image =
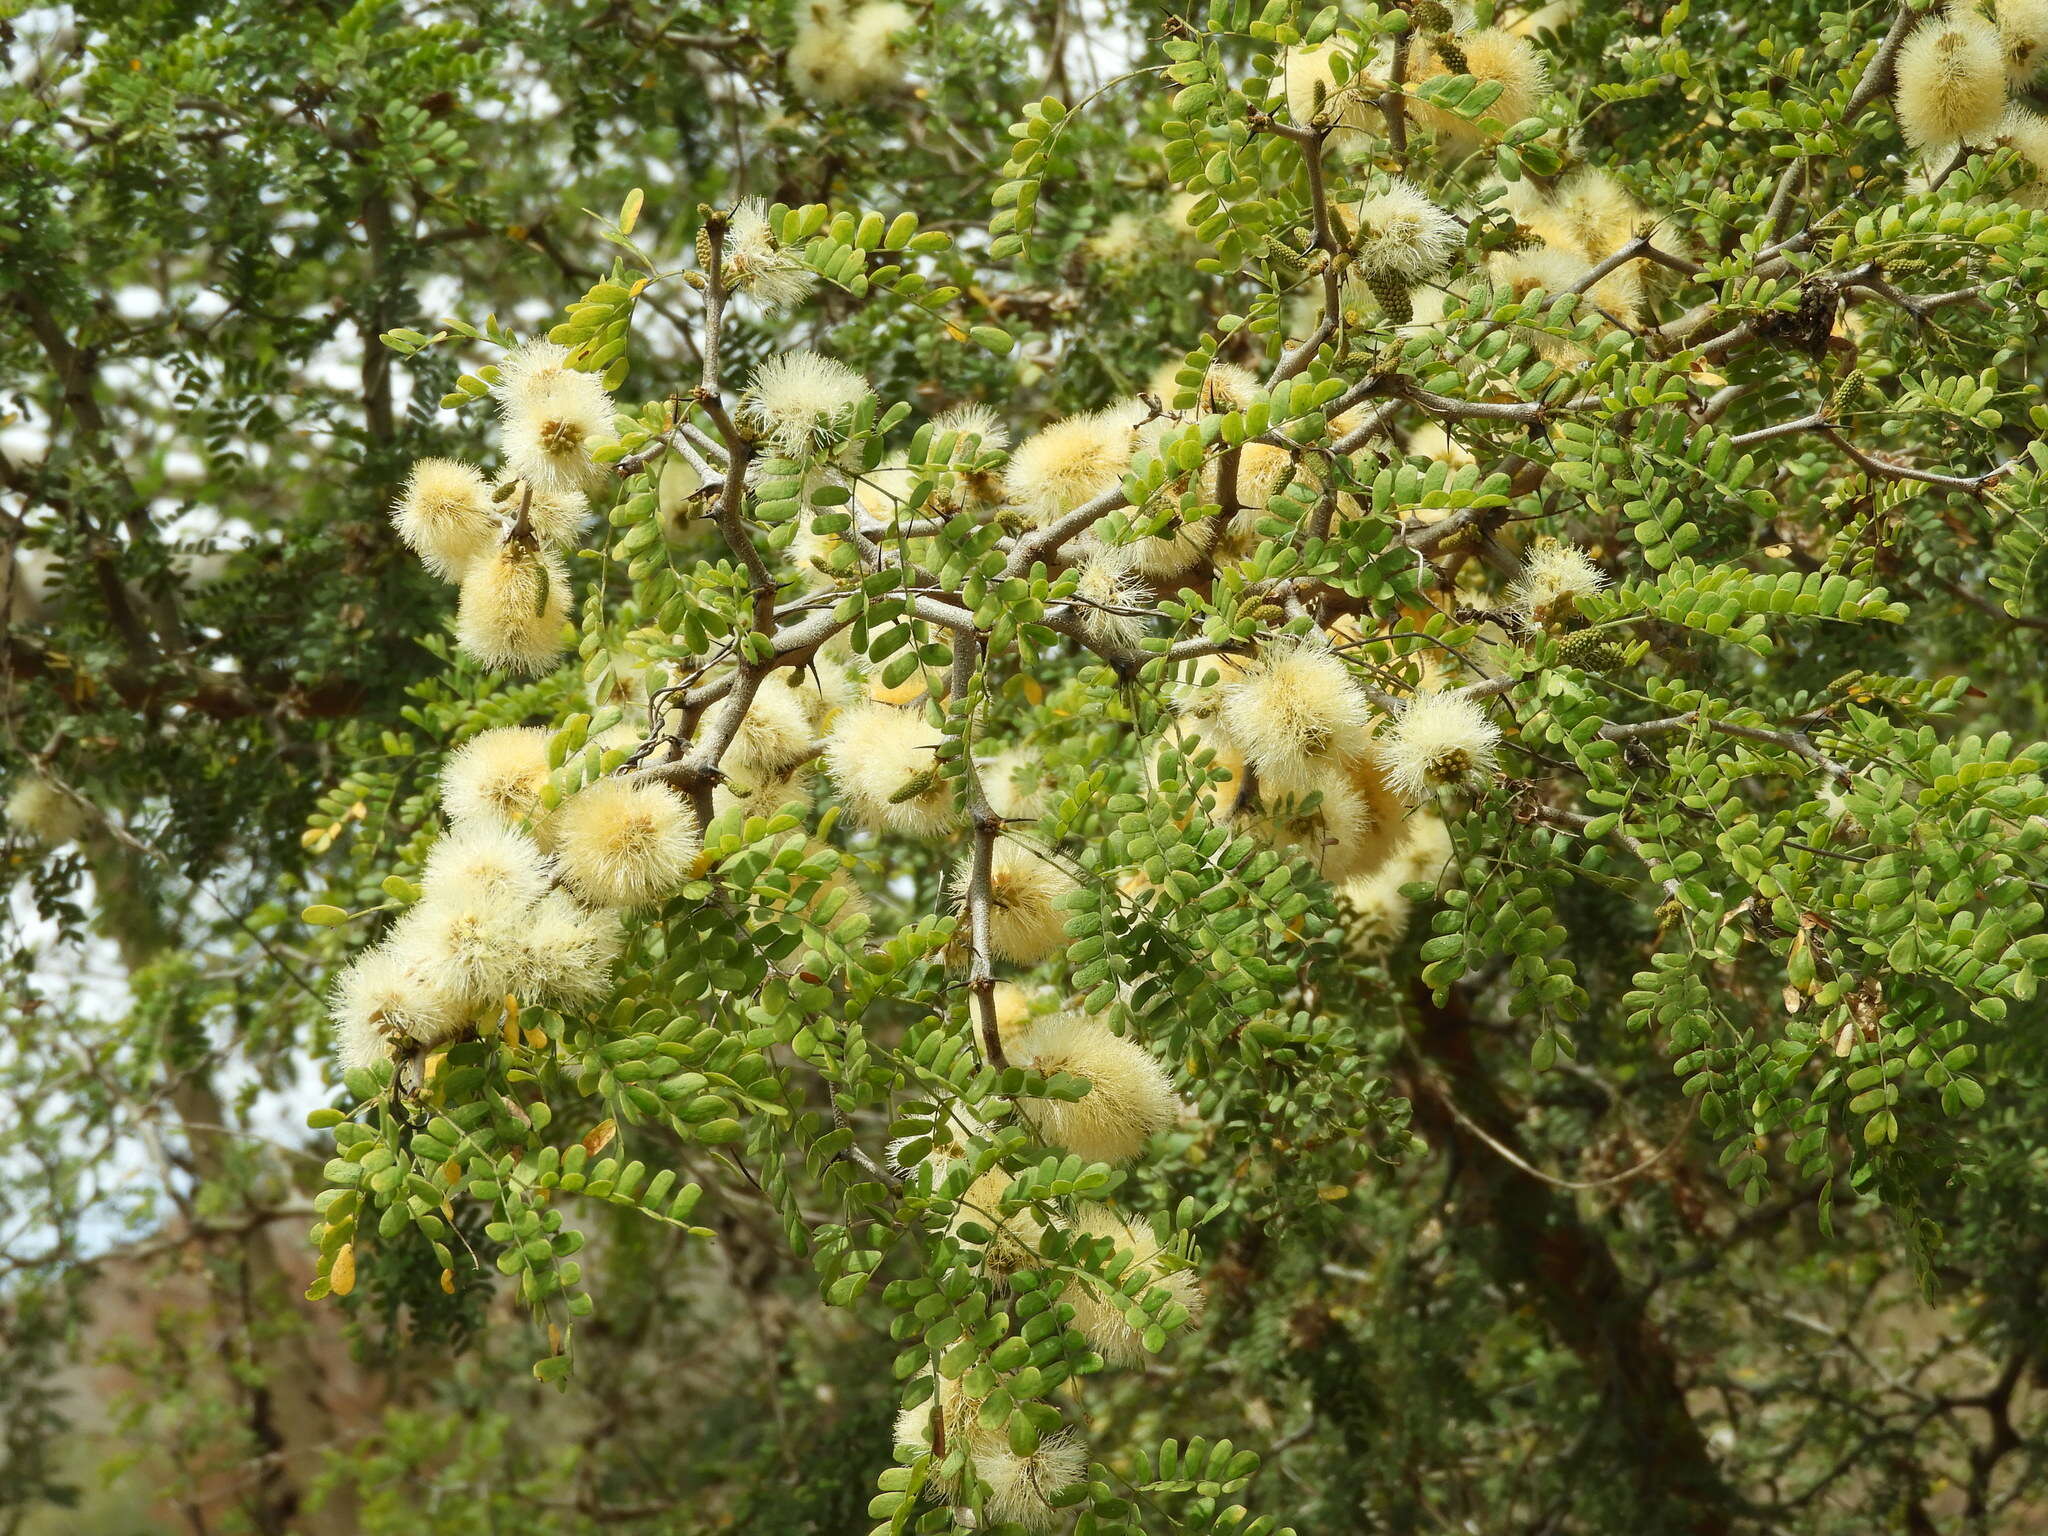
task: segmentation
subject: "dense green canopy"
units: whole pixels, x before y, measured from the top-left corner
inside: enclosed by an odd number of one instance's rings
[[[2022,1533],[2048,1518],[2043,853],[2048,240],[2048,5],[1566,4],[1034,4],[226,4],[17,6],[0,25],[0,590],[8,962],[0,1090],[0,1532],[764,1531]]]

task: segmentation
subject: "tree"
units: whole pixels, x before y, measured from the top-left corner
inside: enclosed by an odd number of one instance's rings
[[[2032,98],[2048,25],[2040,6],[1665,8],[1216,5],[1181,17],[816,2],[785,15],[614,5],[425,15],[369,1],[345,11],[29,15],[5,165],[5,349],[33,446],[7,455],[12,849],[42,945],[114,959],[117,1007],[23,946],[10,1022],[8,1349],[40,1370],[115,1266],[200,1262],[196,1322],[125,1350],[168,1500],[193,1529],[523,1529],[1114,1530],[2022,1531],[2040,1510],[2042,837],[2039,368],[2048,137]],[[10,1408],[2,1487],[16,1510],[67,1497],[64,1402],[32,1393]],[[290,1100],[319,1138],[286,1146],[265,1115]],[[140,1202],[108,1177],[131,1146],[152,1169]]]

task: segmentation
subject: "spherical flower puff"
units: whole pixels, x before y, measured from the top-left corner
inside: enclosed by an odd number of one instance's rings
[[[1344,130],[1367,131],[1374,125],[1366,80],[1354,70],[1340,87],[1335,78],[1335,63],[1340,54],[1352,51],[1349,44],[1333,40],[1314,46],[1296,46],[1286,49],[1282,68],[1288,116],[1296,127],[1309,127],[1319,116],[1322,122]]]
[[[463,652],[488,669],[536,674],[551,669],[564,650],[570,591],[566,567],[555,552],[508,541],[494,552],[473,560],[462,577],[456,627],[456,641]]]
[[[1622,183],[1605,171],[1588,165],[1563,176],[1547,194],[1527,180],[1513,184],[1507,189],[1506,204],[1517,220],[1547,242],[1577,251],[1592,261],[1601,261],[1632,239],[1648,218],[1646,211]]]
[[[1044,813],[1046,796],[1057,788],[1057,779],[1042,766],[1040,757],[1020,745],[1005,749],[977,765],[983,792],[994,812],[1008,822],[1034,820]]]
[[[1373,959],[1384,955],[1397,944],[1408,929],[1413,906],[1402,892],[1406,870],[1392,866],[1356,877],[1340,886],[1337,905],[1344,927],[1347,946],[1354,955]]]
[[[563,802],[553,818],[552,829],[558,871],[567,887],[584,901],[597,907],[639,908],[662,901],[690,879],[701,850],[700,829],[683,797],[662,785],[613,775],[592,783]]]
[[[2048,186],[2044,186],[2044,178],[2048,178],[2048,120],[2022,106],[2012,105],[2001,120],[1996,135],[1996,143],[2013,148],[2024,163],[2030,179],[2013,193],[2013,200],[2024,207],[2039,208],[2048,202]]]
[[[536,491],[566,495],[599,479],[601,470],[589,455],[592,448],[613,439],[614,404],[597,375],[562,365],[554,343],[527,343],[501,369],[498,385],[501,443],[507,475],[532,483]],[[527,356],[536,345],[548,348],[548,352]]]
[[[1175,1122],[1180,1110],[1171,1078],[1159,1061],[1138,1042],[1118,1036],[1102,1020],[1076,1012],[1034,1018],[1018,1030],[1014,1046],[1006,1050],[1012,1063],[1048,1077],[1061,1072],[1088,1080],[1092,1091],[1076,1101],[1024,1096],[1017,1100],[1020,1115],[1047,1142],[1093,1162],[1123,1162],[1137,1155],[1151,1135]]]
[[[440,775],[441,809],[457,824],[474,819],[507,826],[527,822],[539,812],[538,796],[549,777],[548,751],[550,732],[540,727],[504,727],[483,731],[448,754]]]
[[[1444,463],[1454,469],[1477,463],[1473,454],[1449,434],[1444,427],[1435,423],[1427,423],[1414,429],[1407,437],[1404,446],[1406,454]]]
[[[960,1487],[957,1472],[943,1472],[940,1467],[958,1452],[964,1453],[963,1459],[978,1466],[983,1459],[1008,1452],[1007,1435],[1002,1428],[983,1428],[981,1417],[983,1399],[972,1396],[963,1378],[937,1380],[934,1392],[915,1407],[900,1410],[894,1426],[894,1444],[920,1454],[935,1452],[933,1416],[937,1412],[944,1455],[935,1458],[925,1487],[942,1496],[952,1497]],[[929,1369],[920,1374],[930,1377]]]
[[[461,901],[500,902],[512,907],[529,906],[548,892],[549,878],[542,854],[528,834],[500,821],[472,818],[459,821],[430,849],[421,876],[429,900],[446,896]]]
[[[1592,268],[1581,255],[1558,246],[1546,245],[1520,251],[1495,253],[1487,262],[1488,283],[1521,303],[1539,289],[1553,299],[1571,291]],[[1591,303],[1625,321],[1633,319],[1640,286],[1626,280],[1627,268],[1610,274],[1590,291]],[[1584,361],[1586,353],[1576,342],[1545,329],[1517,325],[1515,334],[1544,357],[1557,365]],[[1573,322],[1587,314],[1587,298],[1582,298]]]
[[[501,1001],[511,990],[519,963],[527,908],[508,905],[474,891],[458,889],[445,896],[431,895],[411,908],[394,924],[384,944],[414,974],[428,978],[463,1010],[472,1012]]]
[[[1362,200],[1354,210],[1356,260],[1362,272],[1412,283],[1440,271],[1464,242],[1464,229],[1457,219],[1429,199],[1404,178],[1394,178],[1385,189]]]
[[[1084,249],[1096,260],[1113,266],[1135,262],[1146,251],[1148,231],[1146,221],[1132,212],[1121,212],[1113,215],[1104,226],[1084,242]]]
[[[335,979],[328,999],[334,1027],[337,1064],[346,1072],[393,1061],[395,1045],[432,1046],[455,1036],[469,1023],[460,998],[443,986],[431,967],[419,966],[409,952],[388,943],[364,951]]]
[[[1074,596],[1075,616],[1084,635],[1095,644],[1120,654],[1134,654],[1149,628],[1149,619],[1141,612],[1129,611],[1145,607],[1152,597],[1150,590],[1133,573],[1136,558],[1129,549],[1092,549],[1078,567]]]
[[[472,561],[494,549],[500,532],[490,486],[479,469],[451,460],[427,457],[414,463],[403,491],[392,510],[392,523],[401,540],[417,555],[430,573],[443,580],[458,581]]]
[[[1005,470],[1005,493],[1034,523],[1043,526],[1117,485],[1131,462],[1135,441],[1132,429],[1135,424],[1129,407],[1111,409],[1067,417],[1035,434],[1017,447]]]
[[[1002,1215],[999,1202],[1013,1180],[1013,1175],[999,1166],[981,1175],[961,1194],[948,1234],[965,1243],[963,1228],[970,1223],[989,1235],[979,1249],[979,1268],[992,1284],[1005,1285],[1012,1273],[1040,1264],[1039,1248],[1045,1225],[1029,1206]]]
[[[1414,812],[1406,819],[1407,835],[1397,850],[1398,871],[1404,883],[1428,882],[1433,885],[1440,880],[1445,868],[1456,854],[1446,822],[1433,811],[1422,809]]]
[[[1600,592],[1607,586],[1607,578],[1583,551],[1572,545],[1546,541],[1532,550],[1521,575],[1510,590],[1510,599],[1516,611],[1531,625],[1544,627],[1576,616],[1578,598]]]
[[[520,999],[555,1006],[586,1006],[601,1001],[610,990],[610,968],[623,946],[623,933],[616,913],[586,906],[565,891],[557,890],[544,895],[526,914],[511,989]]]
[[[870,702],[845,708],[833,721],[822,746],[825,770],[855,819],[879,831],[929,839],[944,836],[957,825],[951,782],[938,773],[935,752],[942,742],[921,711]]]
[[[858,372],[838,361],[807,350],[797,350],[768,359],[757,368],[741,399],[741,413],[780,454],[803,460],[824,453],[845,436],[860,405],[873,395],[871,386]]]
[[[1895,108],[1900,130],[1908,145],[1931,158],[1959,143],[1971,143],[1994,132],[2006,108],[2007,55],[1998,28],[1980,14],[1959,5],[1922,20],[1900,48],[1894,66]]]
[[[1378,757],[1393,790],[1411,800],[1424,801],[1441,789],[1455,787],[1476,788],[1484,784],[1495,771],[1501,733],[1481,702],[1458,694],[1433,692],[1414,695],[1378,743]]]
[[[1011,438],[1008,428],[1001,423],[991,409],[977,402],[954,407],[933,418],[931,422],[933,441],[949,432],[960,435],[954,451],[954,459],[966,457],[968,439],[979,440],[973,455],[980,457],[1006,452],[1010,448]]]
[[[803,700],[787,686],[764,682],[756,691],[746,715],[731,740],[721,766],[745,782],[758,783],[785,776],[813,747],[813,728]],[[714,706],[711,714],[714,719],[721,706]]]
[[[493,496],[508,521],[516,520],[523,506],[530,529],[541,542],[552,547],[561,548],[575,544],[590,521],[589,499],[580,489],[543,489],[515,476],[501,477]]]
[[[1359,872],[1374,826],[1371,810],[1338,765],[1313,770],[1304,779],[1284,790],[1262,789],[1263,803],[1251,829],[1273,846],[1294,849],[1325,878],[1336,883]]]
[[[1087,1338],[1092,1348],[1112,1364],[1131,1366],[1141,1363],[1146,1356],[1140,1328],[1134,1328],[1125,1316],[1127,1307],[1137,1305],[1148,1319],[1157,1315],[1142,1302],[1149,1291],[1164,1289],[1188,1314],[1183,1328],[1193,1328],[1206,1300],[1195,1274],[1186,1267],[1169,1267],[1163,1260],[1158,1240],[1147,1224],[1126,1222],[1107,1206],[1083,1203],[1074,1213],[1071,1225],[1075,1235],[1108,1240],[1131,1256],[1131,1264],[1117,1278],[1127,1284],[1134,1273],[1143,1274],[1145,1285],[1137,1297],[1090,1279],[1077,1279],[1068,1285],[1061,1299],[1074,1308],[1073,1326]]]
[[[71,794],[41,774],[31,773],[16,781],[5,806],[6,821],[27,837],[47,847],[55,847],[74,840],[84,831],[90,819],[87,807]]]
[[[906,1174],[921,1166],[931,1166],[935,1179],[943,1177],[953,1164],[963,1161],[969,1156],[972,1142],[986,1135],[987,1127],[976,1115],[956,1103],[931,1115],[928,1130],[915,1135],[892,1140],[885,1149],[889,1165]],[[915,1157],[908,1156],[909,1149],[921,1143],[924,1149]]]
[[[1997,0],[1994,8],[2006,65],[2008,83],[2016,89],[2026,87],[2048,62],[2048,0]]]
[[[1220,722],[1259,776],[1263,793],[1284,792],[1304,786],[1316,768],[1333,756],[1353,757],[1365,751],[1370,709],[1342,660],[1328,649],[1297,641],[1268,645],[1240,680],[1221,689]]]
[[[1050,1499],[1062,1490],[1086,1477],[1087,1455],[1080,1442],[1067,1433],[1044,1438],[1029,1455],[1018,1456],[1005,1445],[975,1459],[975,1471],[987,1488],[987,1510],[992,1521],[1014,1523],[1031,1532],[1048,1531],[1060,1523],[1066,1511],[1053,1505]]]
[[[989,938],[995,957],[1020,965],[1036,964],[1064,940],[1066,914],[1057,902],[1077,887],[1077,882],[1046,854],[1007,837],[996,842],[991,861],[989,904]],[[973,859],[968,854],[956,866],[953,877],[955,911],[961,914],[960,935],[967,936],[968,893]]]
[[[731,291],[749,296],[770,312],[795,306],[810,296],[818,281],[818,274],[794,251],[782,245],[770,225],[766,207],[759,199],[744,199],[728,217],[722,256],[724,281]]]
[[[896,0],[870,0],[849,13],[846,29],[846,41],[849,52],[862,63],[872,87],[880,87],[901,76],[900,58],[902,35],[914,25],[915,17],[910,9]]]
[[[1526,39],[1496,27],[1457,36],[1453,41],[1464,67],[1455,69],[1439,47],[1425,41],[1417,50],[1411,77],[1414,84],[1443,74],[1468,74],[1481,83],[1498,81],[1504,89],[1481,115],[1509,126],[1538,114],[1548,87],[1545,57]],[[1478,124],[1431,103],[1411,97],[1409,107],[1417,122],[1456,147],[1469,148],[1483,141]]]

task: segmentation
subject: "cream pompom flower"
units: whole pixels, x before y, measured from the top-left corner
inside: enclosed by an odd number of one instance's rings
[[[1416,83],[1443,74],[1467,74],[1482,83],[1497,82],[1503,89],[1481,115],[1508,127],[1538,114],[1548,87],[1548,71],[1543,55],[1529,41],[1500,28],[1490,28],[1445,39],[1433,39],[1421,47],[1413,78]],[[1466,146],[1480,142],[1482,136],[1477,124],[1432,103],[1416,99],[1409,104],[1418,121],[1455,145]]]
[[[517,907],[529,906],[546,894],[550,880],[543,855],[527,834],[499,821],[470,818],[458,822],[430,849],[421,874],[428,899],[451,897],[460,901],[500,902]]]
[[[601,1000],[610,989],[610,968],[622,946],[620,920],[613,911],[587,907],[565,891],[556,890],[539,898],[528,914],[514,971],[514,992],[522,998],[551,1005],[587,1005]]]
[[[1383,956],[1399,942],[1409,926],[1413,906],[1403,892],[1405,869],[1389,867],[1351,879],[1339,888],[1337,904],[1349,950],[1360,957],[1375,958]]]
[[[1005,493],[1033,523],[1042,525],[1113,488],[1129,467],[1135,442],[1130,411],[1114,409],[1065,417],[1020,443],[1005,469]]]
[[[1065,936],[1065,912],[1057,903],[1077,887],[1077,882],[1049,856],[1011,837],[998,841],[992,853],[989,899],[989,937],[996,957],[1020,965],[1033,965],[1053,951]],[[961,914],[961,934],[966,934],[969,889],[973,859],[969,854],[955,868],[953,880],[955,910]]]
[[[1340,882],[1359,872],[1368,855],[1374,851],[1374,812],[1338,764],[1316,770],[1286,789],[1268,789],[1262,792],[1262,808],[1252,828],[1272,845],[1295,848],[1327,881]]]
[[[598,375],[569,367],[567,350],[552,342],[531,341],[516,349],[501,366],[497,384],[502,446],[507,474],[531,483],[537,492],[560,493],[579,490],[597,478],[600,470],[590,456],[590,449],[613,439],[613,404]]]
[[[336,979],[329,993],[329,1007],[334,1026],[336,1059],[344,1073],[393,1061],[397,1046],[424,1047],[441,1043],[459,1033],[469,1021],[461,999],[440,981],[431,966],[422,966],[412,951],[388,942],[362,952]]]
[[[1996,0],[1994,11],[2004,53],[2008,82],[2015,90],[2029,85],[2048,62],[2048,0]]]
[[[1364,750],[1371,711],[1342,660],[1330,650],[1300,640],[1270,644],[1236,681],[1221,686],[1219,714],[1222,726],[1267,787],[1282,792],[1304,784],[1318,764],[1332,756],[1355,756]]]
[[[9,794],[5,809],[6,821],[25,836],[46,847],[55,847],[74,840],[86,829],[90,819],[87,807],[70,793],[42,774],[31,772],[18,780]]]
[[[1286,49],[1283,61],[1283,86],[1289,118],[1296,127],[1308,127],[1317,120],[1343,129],[1364,131],[1372,126],[1366,81],[1353,72],[1340,87],[1336,79],[1336,62],[1347,45],[1334,39],[1317,45],[1296,45]]]
[[[793,767],[810,754],[814,743],[813,727],[802,696],[788,686],[776,684],[771,677],[758,688],[728,748],[721,766],[744,782],[759,785],[786,778]]]
[[[740,203],[729,216],[722,258],[722,278],[731,291],[746,295],[771,312],[796,306],[810,296],[820,279],[798,252],[782,244],[771,227],[765,205],[758,199],[748,199]]]
[[[1009,430],[986,405],[968,403],[950,409],[933,418],[931,424],[933,441],[948,432],[960,435],[960,442],[953,453],[956,459],[966,457],[966,441],[971,438],[979,442],[973,453],[978,457],[1007,452],[1011,442]]]
[[[1444,788],[1479,788],[1494,774],[1501,733],[1480,702],[1455,693],[1430,692],[1414,695],[1379,742],[1379,756],[1391,787],[1410,800],[1423,801]]]
[[[800,349],[768,359],[757,368],[741,399],[741,413],[777,451],[790,458],[809,459],[826,453],[850,432],[856,411],[873,393],[866,379],[842,362]]]
[[[442,810],[457,823],[474,819],[507,825],[530,821],[539,812],[539,794],[549,778],[548,751],[550,732],[540,727],[502,727],[483,731],[454,750],[445,761],[440,778]]]
[[[978,1177],[959,1198],[948,1234],[964,1244],[975,1241],[966,1229],[972,1227],[986,1236],[979,1241],[978,1262],[982,1275],[994,1285],[1004,1285],[1017,1270],[1039,1266],[1044,1224],[1028,1204],[1005,1214],[1000,1203],[1013,1180],[1012,1174],[999,1165]]]
[[[1033,1532],[1048,1531],[1060,1522],[1065,1511],[1051,1503],[1053,1496],[1085,1477],[1088,1457],[1080,1442],[1068,1433],[1046,1437],[1027,1455],[1017,1455],[1005,1444],[975,1458],[975,1471],[987,1487],[987,1509],[993,1521],[1013,1523]]]
[[[1409,283],[1439,272],[1463,242],[1464,231],[1457,219],[1426,197],[1407,180],[1395,177],[1385,189],[1362,200],[1355,209],[1356,226],[1355,257],[1362,272]]]
[[[426,458],[414,463],[404,488],[392,511],[393,525],[401,540],[417,555],[430,573],[444,580],[459,580],[470,563],[494,549],[500,534],[491,489],[480,470],[448,459]]]
[[[1959,143],[1970,143],[1994,132],[2006,108],[2007,55],[1998,28],[1976,11],[1957,6],[1922,20],[1901,46],[1894,65],[1895,108],[1900,130],[1909,146],[1927,155],[1939,154]]]
[[[952,830],[957,822],[951,783],[937,771],[936,750],[942,743],[919,707],[903,708],[871,701],[850,706],[835,718],[824,740],[822,756],[827,774],[854,818],[873,829],[919,838],[936,838]]]
[[[929,1129],[915,1135],[897,1138],[887,1143],[886,1154],[889,1164],[905,1174],[923,1166],[930,1166],[935,1179],[940,1178],[955,1164],[968,1158],[973,1140],[986,1136],[987,1128],[979,1118],[958,1104],[932,1112]]]
[[[1151,598],[1151,591],[1135,574],[1137,557],[1132,548],[1092,549],[1076,568],[1076,583],[1073,597],[1075,618],[1083,634],[1095,644],[1120,655],[1136,653],[1150,626],[1150,620],[1143,610]]]
[[[568,888],[591,906],[641,908],[664,899],[689,880],[701,849],[700,831],[688,806],[680,796],[659,783],[639,782],[615,775],[592,782],[562,803],[551,822],[558,871]]]
[[[509,905],[472,889],[456,889],[444,895],[433,893],[405,913],[392,927],[385,944],[415,973],[430,978],[465,1010],[474,1011],[500,1001],[511,992],[518,963],[526,907]]]
[[[1510,589],[1510,599],[1515,609],[1528,623],[1542,628],[1576,616],[1578,599],[1601,592],[1608,584],[1606,577],[1584,552],[1571,544],[1546,541],[1531,551],[1521,575]]]
[[[494,552],[472,561],[462,579],[456,626],[457,645],[469,656],[488,669],[538,674],[552,667],[564,651],[570,593],[566,567],[553,551],[508,541]]]
[[[522,510],[535,537],[548,546],[560,548],[575,544],[590,521],[589,498],[580,490],[546,490],[535,487],[515,476],[502,477],[493,491],[494,497],[508,520],[517,518]]]
[[[1111,1283],[1086,1277],[1071,1281],[1061,1298],[1074,1308],[1073,1325],[1108,1362],[1127,1367],[1144,1360],[1143,1328],[1155,1325],[1167,1304],[1177,1304],[1187,1314],[1178,1325],[1182,1330],[1194,1327],[1206,1300],[1194,1271],[1163,1255],[1151,1227],[1127,1221],[1105,1205],[1085,1204],[1075,1211],[1070,1227],[1076,1236],[1116,1245],[1106,1267],[1117,1271],[1119,1255],[1129,1255]],[[1146,1321],[1134,1327],[1128,1314],[1134,1310]],[[1155,1299],[1163,1291],[1165,1302]]]
[[[1117,1035],[1102,1020],[1076,1012],[1039,1016],[1022,1022],[1006,1049],[1011,1063],[1048,1077],[1062,1072],[1088,1081],[1091,1091],[1077,1101],[1025,1096],[1017,1100],[1020,1114],[1045,1141],[1093,1162],[1123,1162],[1137,1155],[1151,1136],[1175,1122],[1180,1109],[1170,1076],[1160,1062],[1138,1042]]]
[[[847,104],[885,89],[903,79],[902,36],[914,23],[913,14],[896,0],[873,0],[849,11],[843,0],[809,0],[797,11],[795,36],[785,58],[791,82],[803,95],[832,104]]]

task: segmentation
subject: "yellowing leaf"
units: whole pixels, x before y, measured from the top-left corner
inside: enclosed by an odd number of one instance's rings
[[[352,1242],[343,1245],[335,1254],[329,1274],[330,1290],[333,1295],[345,1296],[351,1293],[354,1287],[356,1270]]]
[[[617,1129],[615,1120],[608,1118],[591,1129],[582,1140],[582,1145],[588,1155],[595,1157],[614,1139]]]

